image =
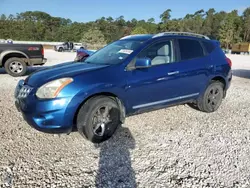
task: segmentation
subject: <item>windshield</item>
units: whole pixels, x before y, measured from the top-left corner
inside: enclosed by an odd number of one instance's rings
[[[125,59],[135,50],[143,43],[143,41],[127,40],[118,40],[120,41],[116,41],[101,49],[95,53],[91,56],[87,58],[85,63],[96,64],[118,64],[122,62]]]

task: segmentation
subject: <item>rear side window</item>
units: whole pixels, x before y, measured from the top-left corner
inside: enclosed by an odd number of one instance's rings
[[[179,46],[181,58],[181,60],[187,60],[196,58],[205,56],[204,55],[204,52],[202,47],[199,41],[195,40],[187,39],[179,39]]]
[[[202,42],[208,53],[210,53],[215,49],[215,45],[213,43],[205,41]]]

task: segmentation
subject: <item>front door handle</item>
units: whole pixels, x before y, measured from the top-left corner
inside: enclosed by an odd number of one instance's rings
[[[168,75],[172,75],[179,74],[179,71],[172,71],[174,72],[169,72]]]

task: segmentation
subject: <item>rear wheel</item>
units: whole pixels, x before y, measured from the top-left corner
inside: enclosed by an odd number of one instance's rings
[[[27,66],[26,64],[22,59],[18,58],[11,58],[7,60],[4,65],[6,72],[10,75],[14,77],[24,76],[26,74],[27,70]]]
[[[199,100],[198,98],[198,103],[197,105],[198,109],[204,112],[210,113],[216,111],[220,106],[222,102],[224,94],[224,86],[221,82],[217,81],[214,81],[210,83],[202,97]]]
[[[78,132],[89,140],[94,143],[100,143],[109,139],[114,133],[119,125],[121,124],[120,119],[120,112],[119,107],[116,101],[113,99],[109,97],[103,96],[99,96],[90,99],[82,106],[77,116],[77,126]]]
[[[58,50],[59,52],[63,52],[63,48],[61,46]]]

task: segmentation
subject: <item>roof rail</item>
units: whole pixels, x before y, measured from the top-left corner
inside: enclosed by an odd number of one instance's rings
[[[129,38],[135,36],[144,36],[149,34],[134,34],[132,35],[128,35],[121,38],[119,39],[121,40]]]
[[[161,32],[163,33],[159,33],[153,36],[153,38],[160,37],[160,36],[173,35],[179,35],[192,36],[202,38],[209,40],[210,40],[210,38],[204,35],[194,33],[188,32]]]

